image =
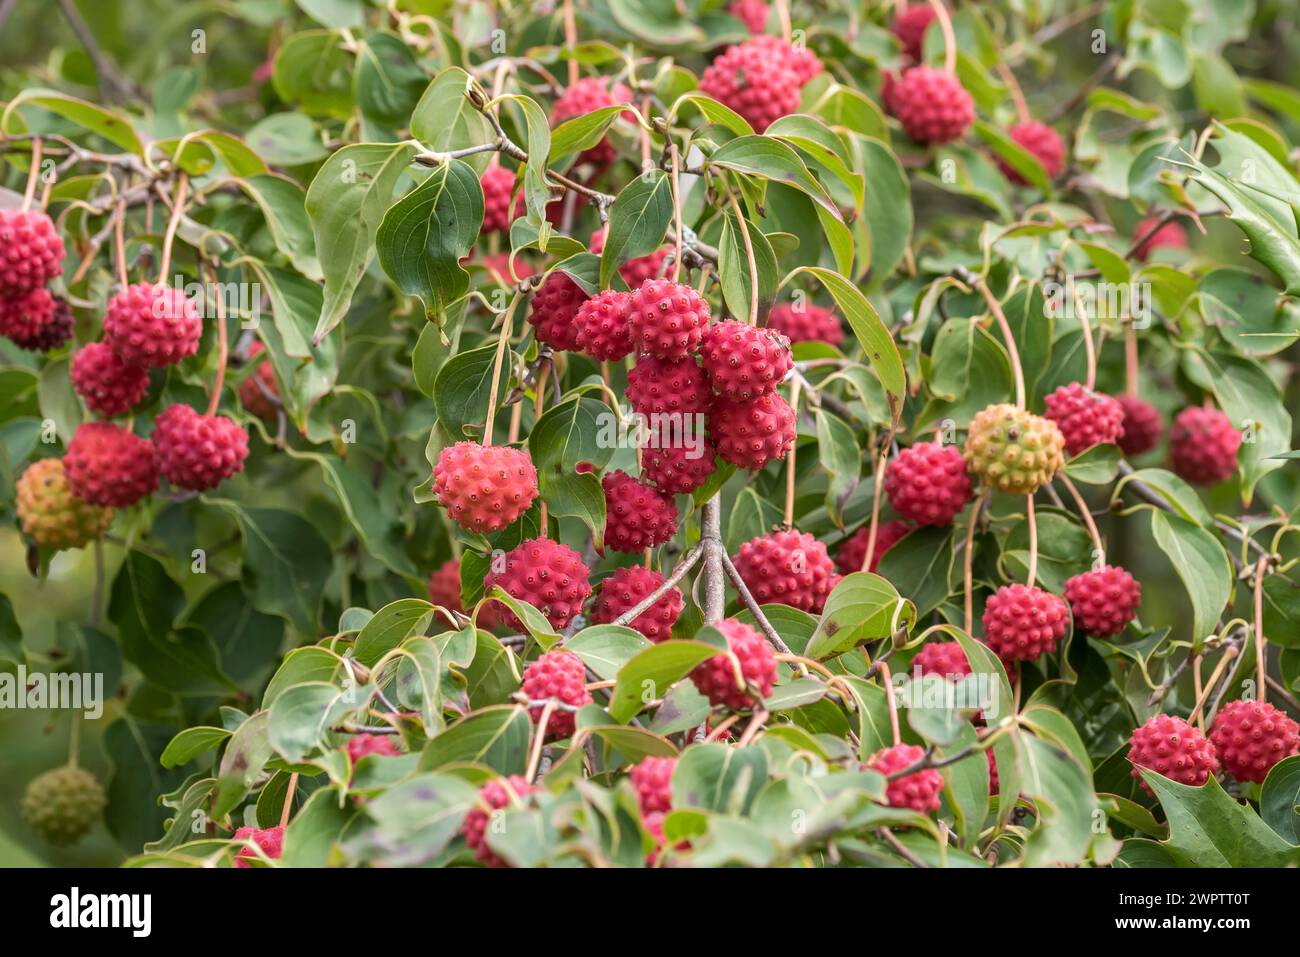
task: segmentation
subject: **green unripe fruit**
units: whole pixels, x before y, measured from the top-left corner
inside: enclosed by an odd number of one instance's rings
[[[1063,452],[1064,438],[1056,423],[1010,404],[998,404],[987,407],[977,414],[969,429],[964,454],[973,472],[979,476],[985,486],[1007,494],[1022,495],[1032,494],[1050,481],[1064,462]]]
[[[88,772],[78,767],[68,766],[49,771],[36,778],[28,786],[22,799],[22,814],[29,826],[46,841],[57,846],[67,846],[75,843],[88,832],[99,819],[106,802],[104,790],[96,778]]]
[[[26,469],[16,484],[17,512],[24,532],[35,544],[55,549],[80,548],[101,537],[111,524],[113,517],[112,508],[89,504],[74,497],[65,478],[62,460],[48,457],[34,463]]]

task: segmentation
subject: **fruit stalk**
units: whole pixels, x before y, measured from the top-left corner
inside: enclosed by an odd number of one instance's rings
[[[956,75],[957,45],[951,20],[947,10],[941,0],[928,0],[935,12],[944,39],[945,51],[945,72],[951,75]]]
[[[158,284],[166,284],[175,235],[185,208],[185,202],[188,191],[188,175],[182,172],[179,177],[170,216],[164,236]]]

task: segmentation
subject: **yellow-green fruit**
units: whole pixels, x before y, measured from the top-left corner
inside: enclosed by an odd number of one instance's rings
[[[17,512],[24,532],[35,544],[55,549],[80,548],[97,539],[107,530],[113,520],[113,510],[107,507],[92,505],[74,497],[65,478],[61,459],[47,458],[30,465],[17,482]]]
[[[104,791],[95,777],[81,768],[68,766],[46,772],[35,779],[28,785],[22,801],[22,814],[27,823],[39,836],[55,846],[67,846],[75,843],[90,830],[99,819],[107,800]]]
[[[964,454],[971,469],[987,487],[1012,495],[1031,494],[1050,481],[1064,462],[1063,452],[1064,438],[1056,423],[1010,404],[998,404],[987,407],[977,414],[969,428]]]

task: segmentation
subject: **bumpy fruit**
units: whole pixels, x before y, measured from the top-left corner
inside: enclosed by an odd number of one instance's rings
[[[736,402],[721,398],[715,402],[708,418],[709,433],[717,446],[719,455],[726,461],[740,468],[757,470],[785,457],[796,440],[795,412],[780,394],[768,394],[748,401]]]
[[[800,103],[801,82],[791,63],[777,51],[750,41],[729,48],[706,68],[700,79],[700,91],[729,107],[748,121],[755,130],[760,133],[781,116],[796,112]]]
[[[613,290],[606,290],[583,302],[574,315],[575,341],[578,350],[596,359],[611,361],[623,359],[633,351],[631,332],[628,317],[631,300],[631,293]]]
[[[628,385],[625,394],[634,411],[645,416],[668,414],[682,415],[707,412],[712,402],[712,393],[706,372],[691,358],[676,360],[665,360],[642,354],[628,374]]]
[[[1077,382],[1059,387],[1045,398],[1046,416],[1057,424],[1062,434],[1066,453],[1074,456],[1098,444],[1115,444],[1123,433],[1124,410],[1122,405],[1113,397],[1090,389]]]
[[[461,597],[461,586],[460,563],[458,559],[452,558],[440,565],[431,575],[427,586],[430,602],[452,611],[464,612]]]
[[[34,341],[53,319],[56,307],[55,300],[48,290],[42,287],[12,297],[0,298],[0,334],[18,343]]]
[[[22,799],[22,813],[25,821],[42,839],[56,846],[69,846],[80,840],[97,822],[107,802],[103,788],[93,775],[79,767],[68,766],[44,772],[28,784]]]
[[[247,431],[226,416],[201,414],[183,403],[168,406],[156,419],[152,439],[161,472],[174,487],[196,491],[216,489],[221,483],[242,469],[249,451]]]
[[[1055,650],[1059,641],[1064,637],[1069,619],[1069,609],[1061,597],[1038,588],[1018,583],[999,588],[987,601],[983,617],[985,643],[1005,662],[1031,661]]]
[[[1217,714],[1210,735],[1210,740],[1223,767],[1239,781],[1262,783],[1272,768],[1282,760],[1300,752],[1300,725],[1274,706],[1265,702],[1238,700],[1226,704]]]
[[[765,0],[734,0],[727,9],[730,14],[743,22],[749,31],[753,34],[760,34],[764,31],[769,12],[769,7]]]
[[[1153,793],[1141,776],[1139,768],[1152,770],[1176,782],[1195,787],[1205,784],[1210,775],[1218,771],[1219,762],[1211,742],[1198,730],[1179,717],[1159,713],[1134,731],[1131,737],[1128,759],[1133,766],[1132,776],[1138,778],[1144,790]]]
[[[1228,416],[1217,409],[1190,406],[1179,413],[1171,427],[1169,444],[1171,469],[1178,475],[1192,484],[1207,486],[1217,484],[1232,477],[1237,468],[1237,454],[1243,438],[1233,426]]]
[[[622,83],[610,84],[608,79],[600,77],[587,77],[579,80],[568,88],[557,98],[552,111],[552,125],[557,126],[567,120],[587,114],[606,107],[629,103],[632,98],[631,90]],[[597,144],[581,153],[577,162],[591,164],[603,168],[613,162],[617,155],[614,147],[606,137]]]
[[[727,640],[731,655],[721,654],[705,660],[690,673],[690,679],[700,693],[707,697],[713,706],[723,706],[733,711],[748,710],[771,694],[776,675],[776,663],[774,651],[764,636],[752,627],[734,619],[724,619],[715,625]],[[735,662],[739,662],[745,688],[738,687]],[[751,688],[758,690],[758,698],[751,693]]]
[[[947,525],[963,510],[972,493],[965,458],[957,447],[925,442],[904,449],[889,464],[885,472],[884,487],[892,508],[902,516],[920,525]]]
[[[1116,397],[1124,411],[1122,432],[1118,440],[1119,447],[1128,457],[1144,453],[1155,447],[1163,431],[1163,426],[1160,414],[1154,406],[1138,397],[1123,394]]]
[[[957,78],[942,70],[924,66],[917,66],[905,71],[891,88],[889,102],[908,136],[919,144],[945,144],[962,138],[975,120],[974,101]]]
[[[564,649],[553,649],[529,664],[525,670],[522,690],[531,702],[553,699],[575,709],[591,703],[592,697],[586,686],[585,664],[577,655]],[[553,709],[543,734],[548,742],[571,737],[575,727],[575,711]],[[529,710],[532,720],[539,723],[545,706],[539,705]]]
[[[923,2],[909,4],[895,17],[890,30],[900,41],[904,54],[912,60],[919,62],[922,58],[924,36],[929,26],[938,17],[930,3]]]
[[[792,43],[774,35],[758,35],[747,43],[768,51],[793,72],[800,87],[806,84],[814,77],[823,72],[824,67],[815,53],[802,43]]]
[[[837,570],[844,575],[863,570],[870,533],[870,524],[861,528],[839,546],[835,559]],[[913,530],[913,526],[904,521],[896,519],[880,524],[877,530],[876,543],[870,567],[864,570],[875,572],[884,554],[903,537]]]
[[[728,320],[710,325],[705,331],[701,345],[702,364],[714,389],[731,401],[744,401],[774,392],[793,366],[789,339],[776,330],[751,326],[743,322]]]
[[[263,420],[274,420],[280,407],[278,388],[273,367],[269,361],[262,361],[257,363],[253,371],[242,379],[238,386],[238,396],[243,407],[251,414]],[[262,343],[255,341],[247,353],[250,360],[263,352]]]
[[[262,829],[251,826],[245,826],[236,830],[233,839],[239,841],[252,841],[267,859],[277,860],[282,856],[285,826],[278,826]],[[235,855],[234,868],[251,869],[262,859],[252,848],[245,846]],[[263,866],[259,863],[255,866]]]
[[[1146,262],[1154,252],[1162,248],[1174,250],[1184,250],[1188,248],[1188,241],[1186,231],[1178,222],[1172,221],[1156,228],[1162,217],[1158,215],[1152,215],[1139,222],[1133,232],[1134,240],[1140,243],[1134,254],[1135,258],[1141,262]]]
[[[480,183],[484,196],[484,212],[482,230],[484,234],[494,232],[507,233],[516,217],[519,203],[512,203],[517,176],[514,171],[494,163],[487,168],[481,178]]]
[[[985,408],[976,415],[969,429],[964,454],[973,472],[989,487],[1008,494],[1019,495],[1031,494],[1050,481],[1064,463],[1064,438],[1056,423],[1009,404],[997,404]]]
[[[710,317],[709,305],[691,286],[666,279],[650,279],[639,286],[633,294],[629,310],[629,319],[633,341],[638,350],[664,360],[682,360],[697,350]]]
[[[152,283],[138,283],[127,287],[109,300],[104,321],[104,341],[128,364],[148,368],[158,368],[174,364],[195,353],[202,333],[202,318],[197,303],[186,296],[182,290]]]
[[[508,865],[487,846],[486,833],[493,813],[504,809],[520,802],[528,795],[538,790],[521,775],[512,775],[506,779],[493,779],[479,789],[480,805],[470,810],[462,823],[461,832],[478,862],[489,867],[504,867]]]
[[[479,533],[499,532],[515,522],[531,505],[538,495],[538,477],[528,452],[500,446],[484,446],[465,440],[443,449],[433,471],[433,491],[454,522],[469,531]]]
[[[576,317],[578,310],[590,298],[568,274],[556,270],[549,274],[533,296],[528,322],[535,327],[536,338],[541,342],[550,345],[555,351],[573,351],[578,350]]]
[[[969,676],[972,672],[967,656],[959,643],[955,641],[948,642],[932,642],[925,644],[915,656],[912,662],[913,669],[919,669],[922,675],[937,675],[947,678]]]
[[[697,435],[695,444],[670,444],[652,445],[643,450],[642,475],[667,495],[689,494],[706,483],[715,470],[717,450],[711,440]]]
[[[810,534],[791,530],[775,532],[755,538],[742,545],[734,559],[735,567],[759,604],[780,603],[814,613],[821,612],[827,597],[839,579],[825,545]]]
[[[940,796],[944,786],[941,772],[931,767],[888,781],[886,788],[886,805],[897,808],[909,808],[923,815],[936,810],[940,807]],[[925,756],[925,750],[916,745],[899,744],[879,750],[867,760],[866,767],[887,776],[913,766]]]
[[[516,282],[535,275],[535,269],[521,257],[516,257],[511,264],[509,253],[483,255],[479,263],[487,270],[492,280],[499,285],[513,286]]]
[[[591,615],[591,622],[595,624],[610,623],[634,608],[660,587],[665,580],[660,573],[639,565],[618,568],[602,585]],[[674,586],[628,625],[652,642],[658,643],[668,639],[672,629],[683,608],[684,600],[680,590]]]
[[[0,209],[0,295],[13,296],[41,287],[61,274],[65,248],[50,218],[43,212],[31,210]]]
[[[94,342],[85,346],[76,353],[71,366],[70,377],[75,391],[81,396],[89,410],[98,414],[111,417],[129,411],[143,398],[149,387],[149,376],[145,369],[125,363],[106,343]]]
[[[656,813],[665,814],[672,809],[672,797],[671,780],[677,764],[677,757],[657,757],[651,756],[645,758],[632,768],[630,775],[632,785],[637,794],[639,806],[643,816]]]
[[[1064,589],[1065,597],[1071,608],[1076,626],[1083,632],[1098,637],[1108,637],[1120,633],[1135,618],[1141,599],[1141,585],[1126,569],[1107,565],[1067,579]]]
[[[354,764],[367,755],[396,756],[400,753],[390,736],[366,733],[361,733],[350,737],[347,743],[346,748],[350,762]]]
[[[589,570],[579,554],[567,546],[546,538],[538,538],[525,541],[502,557],[502,571],[490,571],[484,578],[485,590],[499,584],[505,592],[515,598],[529,603],[542,612],[552,627],[561,630],[578,614],[592,590],[588,580]],[[500,610],[493,609],[506,627],[520,629],[524,626],[513,613],[503,606]]]
[[[73,337],[75,322],[71,306],[64,299],[52,297],[52,308],[40,324],[27,335],[9,335],[13,342],[25,350],[44,353],[60,347]]]
[[[812,304],[791,305],[783,304],[772,307],[768,315],[767,326],[783,334],[793,343],[808,341],[818,341],[837,346],[843,341],[843,330],[839,320],[832,310]]]
[[[34,463],[25,470],[16,483],[16,512],[24,534],[35,544],[56,550],[80,548],[102,536],[113,521],[113,509],[83,502],[73,495],[65,476],[63,462],[55,458],[47,458]]]
[[[605,547],[622,552],[637,552],[663,544],[672,538],[677,529],[677,514],[675,505],[669,497],[659,489],[648,485],[620,470],[608,472],[602,479],[602,487],[606,498],[607,518],[604,534]]]
[[[647,280],[659,276],[664,262],[671,251],[669,247],[663,247],[655,252],[627,260],[618,266],[618,272],[630,289],[635,289]],[[589,244],[589,251],[595,255],[602,255],[606,240],[606,233],[603,228],[597,230],[592,234]]]
[[[1066,147],[1059,134],[1049,125],[1036,121],[1016,123],[1009,131],[1010,138],[1034,157],[1044,169],[1049,180],[1054,180],[1063,170],[1066,153]],[[999,156],[998,165],[1004,175],[1012,182],[1018,185],[1028,185],[1028,180]]]
[[[81,500],[97,505],[124,507],[133,505],[156,490],[159,481],[158,464],[153,444],[109,422],[95,421],[80,424],[70,442],[63,461],[65,474],[72,493]]]

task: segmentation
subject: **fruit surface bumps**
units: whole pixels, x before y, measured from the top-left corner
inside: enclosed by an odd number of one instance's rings
[[[710,317],[709,305],[692,286],[667,279],[650,279],[640,285],[633,293],[628,313],[633,343],[639,352],[647,353],[663,360],[683,360],[697,351]]]
[[[631,300],[631,293],[613,290],[606,290],[582,302],[574,316],[575,340],[578,351],[602,361],[614,361],[623,359],[634,350],[628,316]]]
[[[927,768],[888,781],[886,789],[886,802],[889,807],[908,808],[925,815],[939,809],[944,777],[937,769]],[[924,749],[915,745],[899,744],[879,750],[866,761],[866,767],[887,776],[906,769],[914,765],[926,755]]]
[[[1218,409],[1195,406],[1183,409],[1176,417],[1170,431],[1169,444],[1171,470],[1193,485],[1208,486],[1217,484],[1231,478],[1237,469],[1239,449],[1242,443],[1242,435],[1233,425],[1228,416]]]
[[[1033,120],[1014,124],[1009,131],[1010,138],[1034,157],[1043,168],[1049,180],[1054,180],[1061,172],[1064,166],[1067,150],[1064,142],[1056,131],[1046,124]],[[1029,184],[1022,174],[1000,157],[997,162],[1002,172],[1012,182],[1021,186]]]
[[[634,411],[644,416],[704,414],[712,403],[712,394],[706,371],[691,357],[674,360],[665,360],[649,355],[640,355],[628,375],[628,384],[625,394]]]
[[[534,326],[536,338],[557,351],[574,351],[578,349],[576,316],[579,309],[589,298],[585,291],[567,274],[556,269],[548,275],[533,296],[527,322]]]
[[[144,368],[125,363],[105,342],[92,342],[81,348],[73,358],[70,375],[73,387],[91,412],[108,417],[116,416],[129,411],[141,401],[149,387],[149,374]]]
[[[1160,413],[1154,406],[1139,397],[1122,394],[1115,397],[1124,411],[1123,429],[1118,441],[1119,446],[1126,456],[1133,456],[1149,451],[1157,445],[1163,431],[1163,425]]]
[[[431,573],[427,588],[430,602],[452,611],[463,613],[460,565],[460,560],[451,557]]]
[[[942,70],[926,66],[916,66],[903,72],[902,76],[892,84],[889,95],[889,105],[902,124],[907,135],[917,143],[939,145],[955,141],[963,137],[975,120],[974,101],[957,78]]]
[[[78,548],[98,539],[106,532],[113,520],[113,509],[84,502],[73,495],[66,479],[62,459],[48,458],[33,463],[21,475],[16,484],[16,510],[23,532],[35,544],[56,550]]]
[[[433,492],[452,520],[468,531],[479,533],[498,532],[513,524],[531,505],[538,495],[538,480],[536,470],[527,452],[504,446],[484,446],[466,440],[442,449],[433,471]]]
[[[736,111],[760,134],[779,118],[797,111],[800,103],[801,82],[793,64],[772,48],[751,41],[728,48],[709,65],[700,77],[700,91]]]
[[[632,785],[637,794],[639,806],[643,816],[659,813],[665,814],[672,809],[672,797],[671,780],[677,764],[677,757],[647,756],[631,769],[630,776]]]
[[[744,401],[772,393],[794,366],[788,338],[774,329],[755,327],[742,322],[728,320],[711,324],[705,331],[701,345],[702,364],[714,389],[729,400]]]
[[[1213,746],[1203,733],[1179,717],[1158,713],[1134,731],[1130,739],[1128,759],[1133,766],[1132,776],[1139,779],[1143,789],[1150,793],[1151,789],[1141,777],[1139,768],[1150,769],[1176,782],[1194,787],[1202,786],[1210,775],[1218,771],[1219,763]]]
[[[1262,783],[1277,762],[1300,752],[1300,726],[1286,714],[1267,702],[1237,700],[1225,704],[1215,717],[1210,740],[1224,769],[1239,781]]]
[[[239,841],[251,841],[261,852],[261,856],[277,861],[282,855],[286,826],[278,825],[263,829],[250,826],[239,827],[232,838]],[[235,856],[234,867],[242,869],[250,869],[263,866],[260,856],[250,847],[244,845]]]
[[[217,488],[221,483],[243,469],[249,450],[247,431],[226,416],[201,414],[185,404],[174,404],[165,409],[156,420],[152,438],[161,472],[173,486],[194,491],[204,491]]]
[[[735,711],[750,710],[760,702],[749,690],[754,687],[763,699],[771,694],[776,675],[776,660],[772,647],[761,633],[750,626],[734,619],[724,619],[714,626],[726,637],[731,654],[721,654],[705,660],[690,673],[690,679],[700,693],[706,697],[712,705],[725,707]],[[739,686],[735,665],[738,661],[744,687]]]
[[[902,450],[886,467],[884,487],[891,505],[902,517],[919,525],[948,525],[963,510],[971,495],[971,485],[967,472],[967,464],[960,450],[954,446],[944,446],[931,442],[923,442]]]
[[[521,689],[530,701],[545,701],[552,698],[574,710],[592,702],[592,697],[586,686],[585,664],[577,655],[564,649],[552,649],[527,665]],[[550,712],[544,732],[545,740],[553,741],[571,737],[575,728],[575,711],[555,708]],[[546,706],[538,705],[529,710],[535,724],[541,721]]]
[[[133,505],[156,490],[159,480],[158,462],[153,444],[114,424],[102,420],[79,424],[69,444],[63,461],[65,475],[73,494],[84,501],[94,504],[121,507]]]
[[[1036,587],[1016,583],[1000,587],[988,598],[983,616],[984,641],[1004,662],[1031,661],[1054,651],[1066,632],[1069,622],[1069,611],[1065,599]]]
[[[21,807],[23,818],[36,834],[54,846],[69,846],[80,840],[98,821],[107,801],[103,787],[91,773],[74,766],[66,766],[45,772],[30,782],[24,793]]]
[[[1084,633],[1098,637],[1109,637],[1120,633],[1136,616],[1141,599],[1141,585],[1126,569],[1107,565],[1080,574],[1066,580],[1063,594],[1070,605],[1076,627]]]
[[[767,326],[784,334],[792,343],[808,341],[818,341],[837,346],[843,341],[844,333],[839,319],[832,310],[809,303],[798,304],[782,304],[774,306],[768,314]]]
[[[1114,397],[1096,391],[1076,382],[1059,387],[1045,398],[1046,417],[1056,423],[1062,433],[1066,454],[1074,456],[1098,444],[1115,444],[1123,434],[1124,408]]]
[[[759,604],[780,603],[813,613],[820,613],[828,596],[839,579],[825,545],[810,534],[787,529],[754,538],[741,546],[734,559],[735,567]]]
[[[870,523],[862,527],[840,545],[835,557],[836,568],[843,576],[858,571],[862,571],[870,536]],[[875,547],[870,567],[866,571],[875,572],[886,552],[896,543],[913,530],[914,526],[900,519],[894,519],[880,524],[877,530]]]
[[[591,620],[593,624],[611,623],[628,611],[632,610],[661,587],[665,579],[659,572],[637,565],[618,568],[601,586],[599,594],[593,606]],[[681,590],[672,586],[647,609],[630,622],[627,626],[639,632],[651,642],[658,643],[668,639],[672,629],[685,604]]]
[[[202,331],[202,318],[197,303],[186,296],[182,290],[154,283],[137,283],[124,289],[109,300],[103,325],[105,341],[125,363],[145,368],[158,368],[174,364],[196,353]]]
[[[0,209],[0,295],[9,296],[25,293],[42,286],[62,274],[62,261],[65,255],[64,244],[49,216],[38,210]]]
[[[661,545],[670,540],[677,530],[677,511],[671,497],[656,487],[641,481],[620,470],[613,470],[602,478],[602,487],[606,501],[606,524],[604,534],[605,547],[621,552],[633,553]]]
[[[542,612],[552,627],[562,631],[579,612],[592,590],[589,581],[589,570],[579,554],[564,544],[545,538],[528,539],[498,559],[493,558],[493,567],[484,578],[485,591],[497,585],[514,598],[527,602]],[[487,606],[493,616],[500,615],[504,626],[522,629],[523,625],[509,609],[494,602]],[[498,560],[502,570],[496,571]]]
[[[461,826],[461,832],[478,862],[489,867],[507,867],[507,863],[492,851],[487,844],[487,830],[493,814],[520,803],[529,795],[538,790],[521,775],[512,775],[505,779],[495,778],[482,786],[478,792],[479,804],[468,812]]]
[[[722,459],[740,468],[755,470],[762,469],[770,462],[784,459],[796,440],[795,412],[781,395],[773,393],[744,401],[732,401],[720,396],[713,405],[708,418],[708,430]]]
[[[1064,438],[1056,423],[1010,404],[996,404],[985,408],[976,415],[969,429],[964,454],[971,469],[987,487],[1012,495],[1025,495],[1033,493],[1051,480],[1064,463]]]

